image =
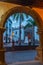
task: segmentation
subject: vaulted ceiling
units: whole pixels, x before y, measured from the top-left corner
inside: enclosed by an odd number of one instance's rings
[[[1,1],[12,3],[14,3],[24,5],[28,5],[32,7],[32,6],[37,7],[42,7],[43,9],[43,0],[0,0]]]

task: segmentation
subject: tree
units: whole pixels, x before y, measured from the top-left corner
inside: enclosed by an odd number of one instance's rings
[[[31,27],[33,28],[33,36],[32,34],[33,38],[33,45],[35,45],[35,40],[34,29],[35,25],[36,27],[36,21],[29,19],[31,20],[27,20],[28,24],[24,27],[26,28],[28,27],[26,26]],[[28,23],[31,22],[31,24]]]
[[[19,29],[18,27],[19,31],[19,46],[21,46],[21,26],[23,19],[24,21],[23,13],[16,13],[15,15],[14,13],[14,18],[16,21],[17,24],[19,20]]]
[[[33,31],[33,47],[35,44],[35,38],[34,29],[36,25],[36,21],[29,21],[32,23]]]
[[[27,23],[28,21],[28,24],[23,28],[26,29],[28,27],[33,27],[33,42],[34,40],[35,42],[34,38],[35,40],[34,36],[35,38],[34,33],[34,26],[36,26],[36,22],[32,19],[34,18],[30,18],[29,20],[29,15],[28,15],[24,13],[18,13],[14,14],[14,20],[15,18],[17,22],[19,19],[19,38],[20,42],[19,45],[21,45],[21,26],[22,22],[26,20]],[[34,42],[33,43],[34,46]]]

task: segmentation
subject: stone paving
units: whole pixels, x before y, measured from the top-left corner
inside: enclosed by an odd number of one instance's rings
[[[41,62],[34,60],[36,55],[37,55],[37,51],[35,50],[29,50],[25,51],[20,51],[8,52],[5,53],[5,60],[8,65],[43,65],[43,64],[41,64],[39,63]]]
[[[20,51],[8,52],[5,53],[5,59],[6,63],[12,63],[15,62],[13,63],[17,62],[21,62],[34,60],[37,54],[36,50],[30,50],[26,51]]]

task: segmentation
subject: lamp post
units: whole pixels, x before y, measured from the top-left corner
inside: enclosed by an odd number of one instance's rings
[[[14,32],[12,32],[12,47],[14,50]]]

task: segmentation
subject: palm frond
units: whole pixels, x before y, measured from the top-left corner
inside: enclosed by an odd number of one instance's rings
[[[31,18],[29,21],[31,22],[33,26],[36,26],[36,21],[32,21]]]
[[[14,13],[13,21],[16,17],[17,13]]]

